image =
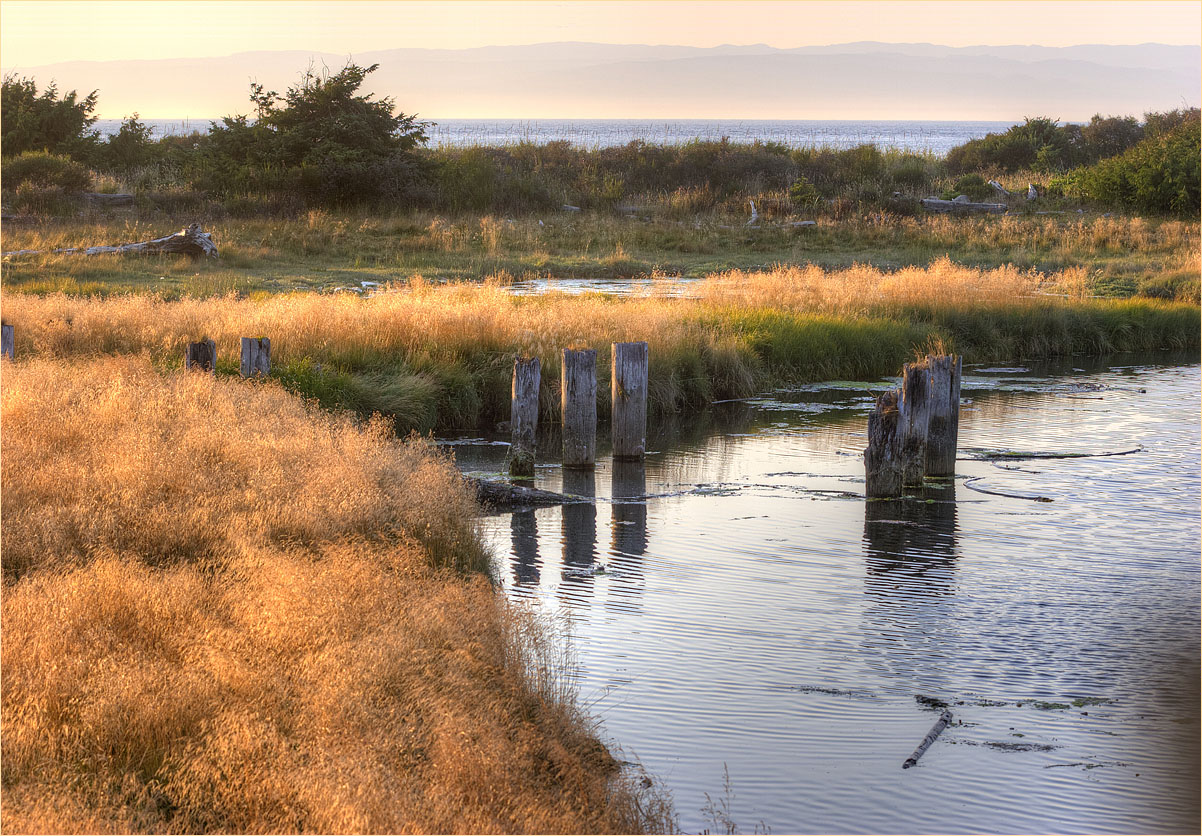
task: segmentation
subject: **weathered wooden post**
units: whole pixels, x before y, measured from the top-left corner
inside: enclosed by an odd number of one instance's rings
[[[866,496],[870,498],[901,497],[903,485],[903,466],[900,454],[900,417],[898,408],[899,394],[897,390],[889,390],[878,397],[876,405],[868,417],[868,445],[865,451]]]
[[[614,458],[620,460],[641,460],[645,453],[648,368],[648,344],[644,342],[612,343],[611,391],[612,411],[611,428]]]
[[[192,342],[187,344],[185,359],[185,367],[189,370],[195,368],[215,375],[216,357],[215,341],[211,340],[204,340],[199,342]]]
[[[565,467],[578,467],[591,468],[595,465],[597,416],[596,403],[596,351],[592,349],[563,349],[561,368],[561,402],[563,437],[563,463]]]
[[[14,339],[14,325],[2,325],[0,328],[0,356],[6,356],[11,360],[15,358]]]
[[[955,461],[958,442],[958,432],[962,357],[954,355],[933,355],[927,358],[931,376],[930,412],[926,458],[926,473],[930,476],[952,476],[955,472]]]
[[[266,378],[270,372],[270,340],[266,338],[252,338],[242,337],[241,342],[241,377],[248,378],[258,375]]]
[[[927,443],[930,409],[930,370],[928,360],[904,364],[899,407],[899,437],[901,461],[903,472],[903,485],[909,487],[922,485],[926,469]]]
[[[515,357],[511,394],[511,444],[509,456],[509,470],[511,477],[530,478],[534,476],[539,391],[541,379],[540,362],[538,358]]]

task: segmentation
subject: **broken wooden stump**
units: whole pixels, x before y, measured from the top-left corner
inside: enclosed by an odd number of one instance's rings
[[[563,437],[563,463],[565,467],[577,467],[590,468],[595,465],[597,416],[596,401],[596,351],[592,349],[563,349],[561,367],[561,402]]]
[[[953,476],[955,472],[955,460],[957,451],[962,361],[962,357],[954,355],[930,355],[927,360],[930,370],[931,388],[926,457],[926,475],[940,477]]]
[[[645,453],[647,397],[648,393],[648,344],[644,342],[612,343],[611,376],[611,397],[612,405],[611,430],[614,458],[620,460],[641,460]]]
[[[926,470],[927,443],[930,411],[930,370],[928,360],[904,364],[899,405],[899,439],[903,486],[908,487],[921,486]]]
[[[217,357],[214,340],[204,340],[199,342],[191,342],[187,344],[185,356],[185,366],[186,370],[196,369],[215,374],[216,361]]]
[[[256,376],[267,377],[270,372],[270,338],[252,338],[242,337],[241,342],[241,377],[248,378]]]
[[[10,325],[0,326],[0,356],[6,356],[11,360],[15,358],[14,339],[14,326]]]
[[[867,498],[885,498],[902,496],[904,468],[901,455],[900,435],[899,390],[889,390],[879,396],[875,407],[868,415],[868,445],[865,451],[866,493]]]
[[[511,445],[509,455],[509,471],[512,477],[530,478],[534,477],[539,391],[541,379],[540,362],[538,358],[515,357],[511,394]]]

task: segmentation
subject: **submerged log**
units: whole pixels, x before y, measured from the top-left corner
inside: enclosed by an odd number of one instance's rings
[[[922,206],[929,211],[942,213],[953,212],[970,212],[1005,213],[1009,207],[1003,203],[979,203],[971,202],[966,196],[962,195],[953,200],[945,200],[933,198],[925,198],[920,201]]]
[[[865,451],[866,493],[867,498],[878,498],[897,497],[902,495],[904,469],[900,449],[899,394],[897,390],[889,390],[878,397],[876,405],[868,417],[868,446]]]
[[[950,710],[945,709],[941,714],[940,718],[934,725],[920,744],[908,759],[904,760],[902,768],[907,769],[915,765],[929,747],[951,721],[953,715]]]
[[[556,493],[538,489],[518,486],[496,481],[465,477],[468,483],[473,489],[479,502],[493,510],[508,510],[514,508],[544,507],[592,501],[587,498]]]
[[[103,254],[179,254],[197,258],[204,256],[209,257],[218,257],[218,251],[210,233],[203,232],[199,224],[193,223],[179,232],[150,241],[109,246],[98,246],[83,248],[65,248],[48,251],[28,250],[5,252],[4,256],[45,253],[94,255]]]

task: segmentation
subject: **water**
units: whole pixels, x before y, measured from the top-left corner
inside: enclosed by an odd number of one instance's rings
[[[1158,356],[965,371],[960,456],[975,448],[1070,452],[1138,452],[1108,457],[959,462],[954,485],[930,489],[923,500],[866,503],[862,497],[864,429],[871,397],[865,384],[813,386],[715,407],[650,439],[646,467],[600,460],[594,477],[541,467],[538,486],[600,497],[596,504],[491,516],[482,522],[508,593],[560,618],[570,633],[579,688],[607,734],[671,788],[684,832],[723,831],[722,808],[741,831],[818,832],[1199,832],[1199,368],[1196,358]],[[918,696],[948,702],[956,719],[913,769],[900,768],[939,715]],[[504,445],[456,444],[458,461],[467,470],[499,470]],[[554,461],[555,436],[547,434],[542,461]]]
[[[978,121],[782,120],[610,120],[440,119],[428,132],[430,146],[503,145],[524,142],[566,141],[584,148],[619,146],[638,139],[653,144],[681,144],[694,139],[717,140],[727,136],[733,142],[771,141],[793,146],[828,146],[843,149],[869,143],[885,148],[946,154],[951,148],[988,133],[1005,131],[1013,123]],[[193,131],[206,132],[212,119],[145,119],[156,139],[166,135],[186,135]],[[121,120],[98,120],[95,127],[105,136],[118,132]]]

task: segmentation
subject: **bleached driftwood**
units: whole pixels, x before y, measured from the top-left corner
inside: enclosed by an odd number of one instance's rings
[[[1010,192],[1003,187],[997,180],[989,180],[988,183],[1000,196],[1006,197],[1010,196]]]
[[[171,235],[149,241],[111,246],[98,246],[83,248],[65,248],[48,251],[54,254],[79,254],[86,255],[109,254],[181,254],[197,258],[202,256],[217,257],[218,251],[210,233],[203,232],[199,224],[193,223],[181,231]],[[29,254],[39,254],[47,251],[29,250],[23,250],[2,253],[4,257]]]
[[[926,198],[921,200],[921,205],[929,211],[946,213],[951,212],[972,212],[1005,213],[1008,208],[1006,204],[998,203],[979,203],[971,202],[967,196],[961,195],[953,200],[945,200],[934,198]]]

